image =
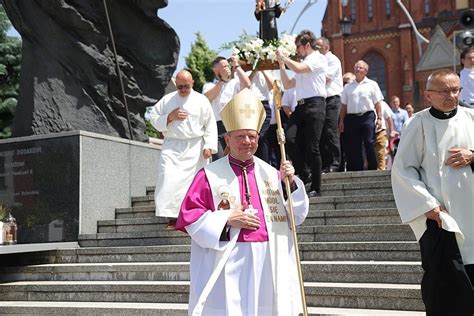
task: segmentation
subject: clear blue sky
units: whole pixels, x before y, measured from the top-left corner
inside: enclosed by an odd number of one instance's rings
[[[196,38],[195,33],[200,32],[210,48],[221,54],[225,57],[229,57],[230,51],[220,51],[221,45],[238,39],[244,30],[249,34],[257,34],[259,25],[254,16],[255,0],[169,0],[168,6],[158,11],[159,17],[166,21],[176,32],[180,39],[181,46],[177,71],[185,67],[185,57],[189,54],[192,44]],[[293,27],[297,18],[305,7],[310,3],[314,3],[307,8],[295,26],[293,33],[297,33],[304,29],[311,29],[316,36],[320,36],[322,19],[327,5],[327,0],[294,0],[294,2],[288,9],[276,22],[280,33],[284,32],[289,33]],[[19,36],[13,29],[8,32],[8,35]],[[279,0],[282,6],[286,5],[286,0]]]
[[[254,18],[255,0],[169,0],[168,6],[158,11],[159,17],[166,21],[176,32],[180,39],[181,47],[177,71],[185,67],[185,57],[190,53],[191,45],[196,40],[195,33],[200,32],[210,48],[220,53],[225,57],[229,57],[230,51],[220,51],[219,49],[223,43],[237,40],[244,30],[249,34],[256,34],[259,26],[258,21]],[[310,29],[319,37],[321,30],[321,23],[328,0],[296,0],[277,21],[278,31],[289,33],[302,10],[309,2],[314,3],[305,11],[296,25],[293,34],[305,29]],[[280,5],[285,5],[286,0],[280,0]]]

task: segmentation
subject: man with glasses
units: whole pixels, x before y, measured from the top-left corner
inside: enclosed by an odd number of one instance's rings
[[[211,103],[215,118],[217,123],[218,137],[218,152],[213,158],[214,160],[223,157],[225,145],[224,136],[226,131],[219,114],[222,108],[242,89],[250,87],[251,83],[249,78],[239,65],[237,56],[232,56],[230,59],[231,63],[225,58],[219,55],[213,62],[212,67],[215,77],[214,82],[206,83],[203,87],[203,93]]]
[[[283,55],[278,49],[276,53],[280,69],[281,79],[286,89],[295,87],[298,106],[290,117],[287,125],[286,138],[289,154],[295,166],[296,172],[305,183],[310,176],[307,171],[308,166],[311,171],[311,186],[307,196],[312,197],[320,196],[322,165],[320,146],[320,141],[326,113],[326,79],[328,64],[327,58],[317,50],[316,39],[312,31],[304,30],[296,37],[295,42],[297,49],[297,54],[301,61],[299,62]],[[304,151],[300,150],[297,138],[302,137],[305,141]],[[287,73],[285,66],[294,72],[294,76],[290,79]]]
[[[449,70],[439,70],[432,73],[427,80],[425,99],[430,103],[431,107],[415,114],[405,125],[391,172],[391,176],[394,196],[402,221],[409,224],[420,244],[422,264],[425,271],[421,284],[422,295],[427,315],[474,315],[474,297],[472,285],[474,281],[474,156],[474,110],[458,106],[461,89],[459,75]]]
[[[176,82],[177,92],[172,92],[164,96],[152,109],[150,116],[150,121],[155,128],[163,134],[164,138],[159,159],[158,176],[155,193],[156,216],[169,218],[168,229],[173,229],[179,212],[179,208],[188,187],[197,171],[209,162],[211,155],[217,152],[217,130],[214,115],[208,99],[203,95],[193,90],[193,77],[187,70],[182,70],[176,76]]]

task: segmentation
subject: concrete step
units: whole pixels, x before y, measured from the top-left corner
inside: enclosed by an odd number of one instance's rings
[[[336,225],[359,224],[400,224],[401,222],[397,209],[370,209],[348,210],[311,210],[302,226],[323,225]],[[150,212],[149,214],[151,217],[147,218],[143,217],[139,218],[130,218],[102,221],[98,221],[98,233],[123,233],[141,231],[166,231],[166,225],[169,221],[165,218],[156,217],[154,213]]]
[[[301,260],[308,261],[318,261],[325,260],[329,261],[338,260],[347,260],[364,261],[368,260],[385,261],[407,261],[409,262],[421,260],[419,245],[416,241],[386,241],[376,242],[372,241],[360,242],[349,242],[300,242],[299,247]]]
[[[340,172],[324,174],[322,176],[322,184],[351,183],[359,183],[376,181],[379,182],[391,182],[390,171],[371,171],[349,172]]]
[[[392,191],[390,179],[389,177],[387,181],[371,181],[367,182],[347,183],[322,183],[321,192],[322,196],[346,196],[363,195],[386,194],[392,194]],[[154,196],[155,186],[146,186],[146,196]]]
[[[91,247],[68,249],[64,249],[53,251],[33,253],[29,254],[21,261],[23,265],[62,263],[101,263],[106,262],[111,263],[130,262],[190,262],[190,245],[161,245],[159,246],[106,247]],[[370,260],[381,261],[421,261],[418,242],[414,241],[405,242],[401,241],[390,241],[374,242],[370,241],[360,242],[299,242],[300,258],[305,261],[345,261],[349,260],[364,261]]]
[[[385,209],[389,208],[393,209],[396,208],[394,199],[393,194],[381,194],[377,195],[368,195],[346,196],[325,196],[310,198],[310,210],[339,210],[362,209]]]
[[[352,191],[357,189],[374,188],[391,188],[391,184],[390,171],[364,171],[362,172],[353,172],[331,173],[322,175],[322,186],[321,188],[322,192],[330,191],[338,189],[341,189],[345,191]],[[153,196],[156,188],[155,186],[146,186],[146,196]],[[376,183],[380,185],[377,187],[373,187]],[[359,195],[356,191],[351,193]],[[345,196],[350,194],[341,194]]]
[[[298,241],[303,242],[344,241],[412,241],[416,239],[408,225],[394,224],[379,224],[377,225],[347,225],[327,226],[323,225],[311,226],[302,226],[298,227]],[[190,244],[189,236],[181,232],[173,231],[157,231],[143,232],[114,233],[102,233],[87,235],[80,235],[79,240],[80,247],[115,246],[178,245],[185,245]]]
[[[408,225],[398,224],[375,224],[371,225],[336,225],[328,226],[324,225],[308,226],[298,226],[298,238],[299,242],[356,241],[411,241],[415,240],[414,234]],[[82,247],[104,247],[137,246],[172,245],[185,245],[190,244],[190,239],[188,235],[179,231],[164,231],[138,231],[132,232],[110,233],[85,234],[79,235],[79,245]]]
[[[97,222],[98,228],[98,233],[123,233],[141,231],[141,232],[148,231],[167,231],[166,228],[168,221],[168,219],[161,217],[156,217],[154,213],[153,216],[149,218],[132,218],[126,219],[106,220]]]
[[[415,237],[412,231],[408,225],[396,224],[382,224],[378,225],[348,225],[318,226],[301,226],[297,228],[298,242],[321,242],[360,241],[414,241]]]
[[[125,303],[115,302],[60,302],[38,301],[0,301],[0,315],[20,315],[25,316],[48,315],[64,315],[87,316],[112,316],[123,315],[146,316],[154,316],[158,315],[169,316],[187,316],[187,304],[146,303],[137,303],[129,302]]]
[[[73,249],[58,250],[54,255],[50,263],[97,263],[106,262],[110,263],[127,262],[189,262],[190,258],[190,245],[162,245],[160,246],[145,246],[123,247],[92,247]]]
[[[136,303],[96,302],[53,302],[31,301],[26,302],[12,301],[0,302],[0,314],[5,316],[16,315],[30,316],[43,315],[53,315],[100,316],[133,315],[138,316],[154,316],[158,315],[169,316],[183,316],[187,315],[188,304]],[[426,314],[424,312],[406,311],[363,309],[329,308],[319,307],[308,307],[308,315],[314,316],[333,315],[366,315],[389,316],[421,316]]]
[[[123,302],[146,303],[179,303],[184,304],[188,301],[189,282],[181,281],[176,282],[158,281],[136,281],[132,282],[102,281],[42,281],[38,282],[23,281],[0,284],[0,294],[3,300],[8,301],[58,301],[81,302]],[[305,282],[305,293],[308,306],[313,307],[332,307],[405,310],[412,311],[420,311],[424,309],[419,285],[358,283],[341,283]]]
[[[125,208],[117,208],[115,211],[115,218],[118,219],[140,218],[148,218],[155,217],[155,207],[154,205],[151,205],[147,206],[140,206]]]
[[[26,281],[189,281],[189,262],[137,262],[135,263],[82,263],[33,265],[20,267],[12,267],[0,269],[0,282]],[[404,262],[350,261],[314,261],[308,262],[302,261],[303,273],[305,282],[325,282],[368,283],[420,284],[423,272],[420,262]]]
[[[189,281],[189,262],[135,262],[133,263],[77,263],[55,264],[31,265],[27,266],[0,268],[0,282],[27,281]]]
[[[421,296],[421,290],[419,285],[391,284],[365,283],[335,283],[309,282],[305,284],[305,293],[308,306],[329,307],[338,307],[364,309],[384,309],[402,311],[424,311],[424,306]]]
[[[305,220],[302,226],[323,225],[341,225],[374,224],[401,224],[401,220],[397,208],[381,208],[379,209],[358,209],[336,210],[311,210]]]
[[[371,181],[369,182],[347,183],[334,183],[322,184],[321,189],[321,196],[349,196],[368,195],[389,194],[393,194],[391,183],[390,181]]]
[[[310,209],[324,210],[339,209],[363,209],[386,208],[394,208],[396,207],[393,194],[388,194],[343,196],[325,196],[310,198]],[[154,200],[153,196],[139,196],[137,197],[132,197],[132,207],[141,206],[154,206]]]
[[[188,235],[180,231],[168,231],[165,230],[161,231],[142,231],[119,233],[109,233],[83,234],[79,235],[78,242],[81,247],[111,247],[134,246],[144,246],[167,245],[186,245],[190,244],[190,239]]]

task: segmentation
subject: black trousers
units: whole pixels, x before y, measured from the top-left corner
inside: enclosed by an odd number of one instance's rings
[[[212,155],[212,160],[215,161],[220,158],[224,157],[224,150],[226,146],[224,135],[226,134],[226,130],[224,125],[222,121],[217,121],[216,124],[217,124],[218,142],[218,149],[216,154]]]
[[[268,139],[268,135],[269,131],[271,116],[271,109],[268,103],[268,101],[262,101],[266,114],[266,116],[263,124],[259,134],[259,141],[257,150],[255,154],[257,157],[263,160],[268,163],[270,163],[270,147]]]
[[[374,146],[375,140],[375,112],[369,111],[361,115],[347,114],[344,120],[344,147],[347,166],[347,171],[359,171],[364,170],[364,162],[362,154],[362,146],[364,146],[368,164],[367,169],[376,171],[377,165]]]
[[[439,228],[436,222],[428,219],[427,222],[427,229],[420,240],[420,245],[422,261],[422,266],[425,272],[424,273],[421,285],[422,296],[427,316],[442,316],[446,315],[467,316],[472,316],[474,313],[474,295],[472,283],[474,278],[474,265],[464,266],[459,250],[454,233]]]
[[[340,106],[341,105],[340,96],[336,95],[331,97],[326,98],[326,111],[325,120],[322,132],[321,141],[321,145],[322,163],[323,168],[338,169],[341,161],[340,140],[338,133],[338,121]]]
[[[311,190],[320,191],[321,183],[321,173],[322,165],[320,149],[320,141],[325,118],[326,107],[325,98],[317,98],[312,102],[298,105],[293,113],[290,117],[287,125],[286,138],[288,148],[288,152],[295,168],[296,173],[303,178],[307,177],[307,170],[305,166],[309,167],[311,171]]]

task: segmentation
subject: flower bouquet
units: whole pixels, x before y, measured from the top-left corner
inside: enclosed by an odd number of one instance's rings
[[[244,70],[258,70],[277,69],[279,68],[275,51],[279,49],[282,54],[293,59],[296,55],[296,48],[295,41],[296,35],[281,34],[281,38],[265,41],[255,36],[250,36],[243,33],[238,41],[236,41],[223,45],[223,48],[231,48],[234,55],[238,56],[242,63],[241,65]]]

